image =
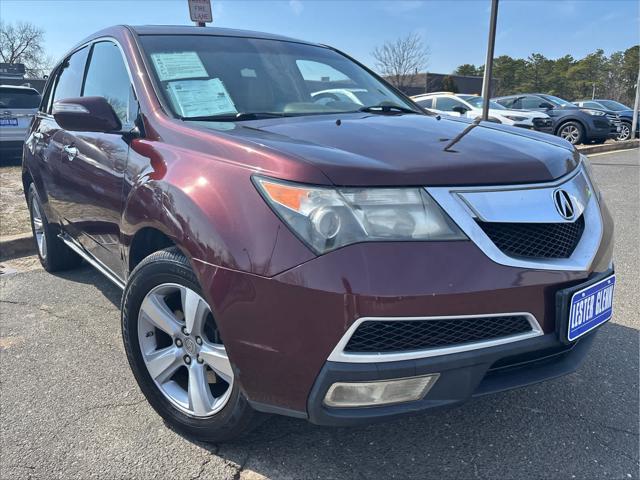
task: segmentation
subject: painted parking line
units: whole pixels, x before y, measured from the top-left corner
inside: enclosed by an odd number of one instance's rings
[[[622,152],[626,152],[636,150],[638,150],[638,148],[629,148],[631,149],[617,150],[606,152],[604,152],[589,154],[588,157],[600,156],[604,155],[617,154]]]

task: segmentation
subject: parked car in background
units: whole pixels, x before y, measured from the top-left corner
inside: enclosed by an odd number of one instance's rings
[[[6,85],[0,85],[0,154],[3,158],[8,158],[19,157],[29,126],[38,109],[41,99],[40,93],[36,90],[30,87]]]
[[[621,141],[628,140],[632,138],[631,132],[632,128],[633,110],[632,108],[613,100],[601,99],[596,99],[594,100],[583,100],[574,102],[577,106],[585,108],[592,108],[611,111],[616,113],[620,118],[620,130],[616,138],[617,140]],[[640,120],[636,128],[635,136],[640,135]]]
[[[415,102],[422,107],[438,113],[454,116],[460,116],[470,118],[476,118],[482,114],[482,97],[468,94],[456,94],[449,92],[436,92],[411,97]],[[536,111],[531,112],[510,110],[495,102],[490,102],[489,115],[492,122],[532,129],[548,133],[552,133],[552,122],[547,114]]]
[[[176,430],[203,441],[232,439],[259,422],[260,412],[286,415],[324,425],[352,425],[458,405],[471,398],[515,388],[570,373],[587,357],[598,327],[610,319],[614,288],[612,219],[592,177],[588,159],[560,138],[497,124],[429,114],[368,69],[333,48],[275,35],[217,28],[153,26],[117,26],[96,33],[72,48],[54,69],[23,150],[23,179],[38,256],[47,272],[71,268],[84,259],[122,289],[121,324],[124,347],[134,377],[150,405]],[[340,100],[319,104],[311,93],[348,83],[370,94],[370,104]],[[82,348],[100,347],[100,338],[81,338]]]
[[[555,96],[535,93],[537,94],[522,94],[499,97],[492,99],[507,108],[515,110],[535,110],[544,112],[551,117],[553,124],[552,129],[553,133],[565,139],[573,145],[590,142],[600,143],[610,138],[614,138],[618,135],[619,119],[615,112],[606,111],[589,108],[581,108],[566,100]]]
[[[369,104],[374,96],[365,89],[353,88],[334,88],[310,92],[314,103],[325,105],[331,103],[335,106],[337,103],[341,103],[363,105]]]

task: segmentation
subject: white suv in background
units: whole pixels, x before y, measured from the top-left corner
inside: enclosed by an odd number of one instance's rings
[[[456,94],[449,92],[436,92],[411,97],[417,104],[434,112],[452,116],[461,116],[471,118],[476,118],[482,114],[482,97],[468,94]],[[536,111],[510,110],[495,102],[489,101],[489,120],[498,123],[532,129],[552,134],[552,122],[549,116],[544,113]]]
[[[21,150],[30,124],[40,105],[41,97],[38,91],[32,88],[23,86],[4,85],[0,85],[0,154],[3,160],[10,157],[17,157],[21,155]]]

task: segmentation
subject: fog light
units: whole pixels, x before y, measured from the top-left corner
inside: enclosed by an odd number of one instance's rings
[[[436,374],[422,376],[388,380],[367,382],[339,382],[332,384],[328,390],[324,400],[324,404],[331,407],[361,407],[385,405],[419,400],[423,398],[435,383],[440,374]]]

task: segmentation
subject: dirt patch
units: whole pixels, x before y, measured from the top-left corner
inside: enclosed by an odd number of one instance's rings
[[[0,168],[0,235],[5,236],[30,232],[30,219],[24,196],[21,175],[21,166],[4,166]]]

